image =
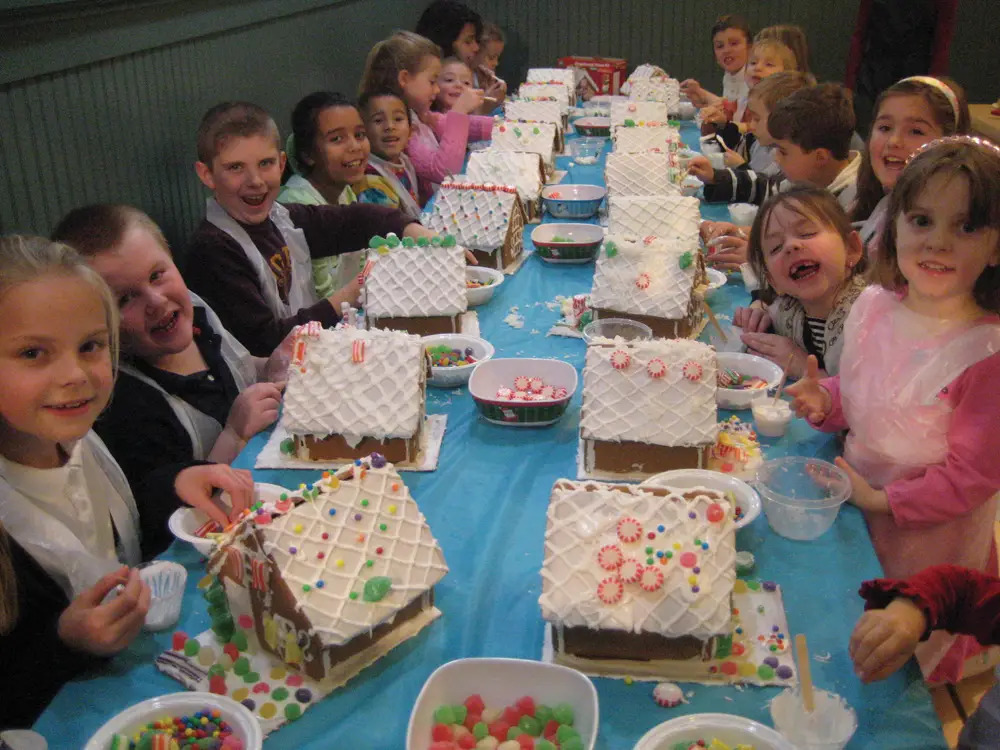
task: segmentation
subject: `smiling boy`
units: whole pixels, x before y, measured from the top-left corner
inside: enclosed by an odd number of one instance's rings
[[[371,150],[364,178],[353,186],[359,201],[395,207],[414,218],[418,218],[420,214],[417,191],[418,183],[415,170],[405,150],[410,134],[410,122],[408,110],[404,101],[396,93],[386,90],[363,95],[358,102],[365,123]]]

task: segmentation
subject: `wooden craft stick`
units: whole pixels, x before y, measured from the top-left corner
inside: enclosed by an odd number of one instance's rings
[[[484,100],[489,102],[498,103],[500,100],[494,97],[486,96],[483,97]]]
[[[707,315],[711,323],[717,331],[723,343],[728,343],[728,339],[714,313],[711,309],[707,301],[703,300],[703,304]]]
[[[782,376],[777,387],[776,393],[771,406],[776,406],[777,403],[788,376],[788,372],[794,358],[794,354],[790,354],[787,362],[783,371]]]
[[[813,687],[808,649],[805,635],[800,633],[795,636],[795,644],[798,663],[802,699],[803,707],[807,713],[811,713],[815,709]]]

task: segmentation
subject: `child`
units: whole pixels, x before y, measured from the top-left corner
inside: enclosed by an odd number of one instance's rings
[[[436,112],[445,113],[449,112],[465,90],[473,88],[473,73],[470,67],[457,57],[449,57],[442,61],[441,73],[438,80],[439,91],[431,108]]]
[[[789,388],[795,410],[824,432],[850,428],[840,466],[848,473],[853,488],[851,501],[865,512],[873,544],[887,577],[908,576],[932,564],[948,563],[995,572],[997,564],[993,530],[1000,476],[994,435],[1000,406],[995,385],[1000,374],[1000,234],[1000,149],[986,141],[955,135],[923,146],[906,166],[893,191],[872,274],[875,283],[859,296],[845,326],[845,343],[838,376],[819,381],[812,357],[805,378]],[[953,640],[937,633],[916,651],[925,677],[932,681],[960,679],[963,661],[977,649],[969,638]]]
[[[467,143],[471,140],[490,140],[494,120],[488,117],[469,115],[483,104],[483,91],[476,89],[465,89],[447,114],[432,112],[431,106],[438,93],[437,81],[441,68],[440,50],[433,42],[410,32],[399,32],[375,45],[367,57],[359,98],[377,91],[390,90],[400,96],[410,109],[411,135],[406,150],[414,165],[419,182],[420,203],[426,203],[436,190],[436,185],[447,176],[460,173],[464,164]]]
[[[479,40],[483,32],[483,23],[479,14],[463,3],[452,0],[434,0],[425,9],[419,19],[415,30],[416,34],[431,40],[441,51],[440,56],[448,57],[456,56],[471,67],[480,49]]]
[[[486,115],[492,113],[506,97],[507,87],[505,81],[497,76],[496,72],[505,44],[505,38],[500,28],[492,23],[484,23],[482,33],[479,40],[479,51],[475,57],[471,66],[473,73],[473,88],[484,89],[484,103],[478,113]]]
[[[744,75],[744,70],[752,40],[752,36],[749,25],[743,17],[735,14],[727,14],[719,17],[711,30],[711,37],[716,63],[724,69],[723,84],[723,92],[721,97],[705,90],[696,79],[687,79],[681,82],[681,89],[695,107],[701,108],[718,103],[723,99],[736,102],[747,95],[748,88]]]
[[[767,40],[775,40],[783,44],[792,51],[795,57],[794,69],[806,74],[811,74],[807,39],[804,30],[797,25],[785,24],[779,24],[762,29],[755,37],[756,42]]]
[[[871,255],[888,206],[888,197],[909,155],[920,146],[942,136],[968,132],[970,120],[964,89],[951,79],[917,76],[900,80],[880,94],[875,105],[875,116],[858,173],[858,194],[850,215],[855,222],[862,222],[859,231],[867,253]]]
[[[0,638],[0,692],[6,725],[29,726],[65,680],[100,657],[124,650],[141,628],[151,595],[132,566],[165,549],[172,539],[165,522],[181,500],[195,506],[225,526],[252,503],[253,486],[250,474],[219,465],[163,466],[131,491],[121,471],[91,427],[111,395],[117,356],[117,311],[109,289],[70,247],[40,238],[11,236],[0,240],[0,447],[0,568],[3,572],[4,631]],[[231,517],[218,508],[210,497],[216,488],[228,490],[233,500]],[[106,595],[121,583],[125,587],[118,598],[102,604]]]
[[[937,565],[904,579],[878,579],[863,583],[860,592],[866,601],[866,611],[856,625],[849,644],[849,652],[857,673],[864,683],[885,679],[908,661],[921,641],[934,630],[971,635],[982,645],[1000,645],[1000,577],[950,565]],[[1000,735],[1000,684],[996,684],[980,700],[978,708],[965,723],[956,746],[962,750],[993,750]]]
[[[860,239],[840,206],[828,191],[812,187],[800,187],[774,196],[760,209],[749,237],[749,261],[757,277],[779,296],[764,313],[755,315],[751,308],[738,308],[733,315],[734,324],[744,330],[741,339],[751,352],[788,368],[789,377],[800,377],[805,374],[807,356],[814,355],[825,372],[836,375],[844,342],[843,329],[848,312],[866,284],[861,272],[864,268]]]
[[[286,141],[287,167],[291,173],[278,195],[278,201],[284,204],[295,203],[310,205],[348,205],[357,201],[351,185],[359,181],[364,174],[369,154],[368,138],[358,110],[342,94],[331,92],[314,92],[299,101],[292,113],[292,133]],[[312,260],[313,283],[318,297],[327,297],[348,284],[361,269],[363,250]]]
[[[410,122],[408,110],[404,101],[389,89],[363,95],[359,101],[359,107],[363,115],[371,150],[364,177],[354,186],[359,201],[395,207],[414,220],[419,219],[421,211],[417,191],[418,180],[412,163],[405,151],[410,135]]]
[[[271,382],[256,382],[263,377],[284,380],[282,368],[276,367],[281,351],[269,361],[254,357],[224,329],[214,312],[186,288],[159,227],[141,210],[126,205],[95,205],[75,209],[62,219],[52,237],[75,248],[104,279],[118,303],[124,359],[111,403],[94,426],[132,484],[161,464],[198,460],[231,463],[252,436],[276,421],[282,389]]]
[[[269,356],[295,325],[314,320],[331,327],[339,320],[342,302],[355,303],[360,291],[360,280],[354,277],[349,284],[323,299],[317,297],[311,279],[311,259],[364,249],[372,237],[393,232],[400,236],[426,237],[432,234],[397,211],[385,207],[357,204],[346,206],[279,205],[276,201],[285,160],[275,123],[264,109],[247,102],[225,103],[215,106],[205,114],[198,131],[197,175],[214,194],[207,202],[206,217],[190,239],[186,269],[187,284],[214,309],[223,324],[254,356]]]

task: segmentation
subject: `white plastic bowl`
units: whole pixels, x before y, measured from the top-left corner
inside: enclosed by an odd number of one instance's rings
[[[586,749],[591,750],[596,742],[599,716],[597,693],[591,681],[578,671],[559,665],[527,660],[500,658],[467,658],[449,662],[436,669],[426,681],[411,712],[407,733],[406,750],[426,750],[430,747],[434,710],[442,704],[461,704],[471,694],[479,694],[488,708],[502,708],[525,696],[531,696],[537,704],[552,706],[563,702],[572,705],[575,714],[574,725]]]
[[[495,291],[504,281],[504,273],[496,269],[479,266],[466,266],[466,281],[475,281],[481,283],[491,280],[493,281],[487,285],[473,288],[467,287],[466,291],[468,304],[471,307],[481,305],[491,299]]]
[[[733,410],[750,409],[754,397],[766,391],[773,391],[781,381],[782,369],[777,364],[758,356],[745,353],[727,352],[717,352],[718,370],[731,369],[743,375],[759,377],[767,382],[767,389],[749,389],[717,388],[716,402],[720,407]]]
[[[233,727],[235,736],[242,740],[245,750],[261,750],[263,739],[262,731],[257,720],[246,707],[227,697],[205,692],[194,692],[187,691],[161,696],[141,702],[128,708],[109,720],[93,735],[85,746],[83,750],[107,750],[114,734],[133,735],[148,723],[169,716],[189,715],[207,708],[217,709],[225,721]]]
[[[201,554],[206,557],[212,554],[215,548],[215,540],[196,536],[195,532],[207,522],[208,518],[203,512],[188,506],[181,506],[168,518],[168,527],[176,538],[189,543]],[[282,493],[288,492],[287,488],[265,483],[256,483],[255,488],[255,496],[259,501],[275,503]]]
[[[549,263],[586,263],[595,259],[604,239],[603,229],[596,224],[550,222],[539,225],[532,230],[531,239],[535,247],[535,254]],[[555,241],[556,237],[565,241]]]
[[[712,713],[706,713],[679,717],[660,724],[645,734],[632,750],[672,750],[678,743],[689,740],[693,743],[699,739],[704,739],[706,744],[716,739],[731,746],[741,743],[751,745],[757,750],[797,750],[794,746],[775,730],[748,718],[732,715]]]
[[[761,500],[759,495],[748,483],[730,475],[705,469],[680,469],[657,474],[643,481],[639,486],[686,489],[696,487],[703,487],[723,492],[732,492],[736,498],[736,504],[742,511],[742,516],[734,525],[736,529],[745,527],[758,517],[761,511]]]
[[[815,708],[812,714],[806,715],[802,707],[800,690],[788,688],[770,701],[770,713],[775,726],[801,750],[840,750],[846,746],[857,729],[857,715],[841,696],[814,687]]]
[[[169,628],[177,622],[181,611],[184,589],[187,578],[187,570],[181,565],[172,561],[158,560],[141,567],[139,571],[140,577],[151,589],[151,598],[144,625],[147,630],[157,631]]]
[[[577,370],[574,366],[562,360],[539,358],[495,358],[477,365],[469,381],[469,391],[482,415],[488,421],[505,426],[528,427],[545,426],[555,423],[565,412],[578,384]],[[539,377],[548,385],[566,388],[567,394],[564,398],[540,401],[505,401],[498,398],[496,394],[501,385],[511,388],[515,378],[520,375]]]
[[[586,219],[597,213],[598,209],[607,192],[605,187],[597,185],[583,184],[557,184],[544,187],[541,192],[541,196],[546,209],[552,217],[567,219]]]
[[[460,334],[436,334],[422,337],[425,348],[444,345],[464,352],[467,347],[473,350],[472,356],[478,361],[474,364],[448,367],[432,366],[432,377],[427,381],[429,385],[440,387],[457,387],[467,383],[477,365],[481,362],[491,359],[495,352],[494,348],[489,342],[482,338]]]
[[[728,277],[725,273],[717,269],[711,268],[707,268],[706,271],[709,281],[708,291],[713,291],[724,286],[727,282]]]
[[[570,152],[577,164],[583,165],[596,164],[603,150],[606,139],[602,138],[584,136],[575,139],[569,140],[568,144]]]
[[[702,182],[696,177],[692,176],[688,176],[683,178],[680,184],[680,191],[683,196],[688,197],[692,197],[696,196],[703,186]]]
[[[850,495],[852,489],[848,474],[835,465],[820,459],[801,457],[785,457],[767,461],[759,467],[753,485],[760,495],[764,511],[771,528],[781,536],[796,540],[810,540],[819,537],[832,526],[842,505]]]

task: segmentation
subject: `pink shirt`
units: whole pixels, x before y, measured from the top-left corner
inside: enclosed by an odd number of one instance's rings
[[[470,115],[453,111],[444,114],[433,112],[428,113],[434,126],[425,125],[411,110],[411,134],[406,150],[414,166],[418,178],[421,203],[426,203],[433,194],[437,185],[447,176],[461,173],[465,161],[467,144],[471,140],[490,140],[494,120],[490,117]]]

